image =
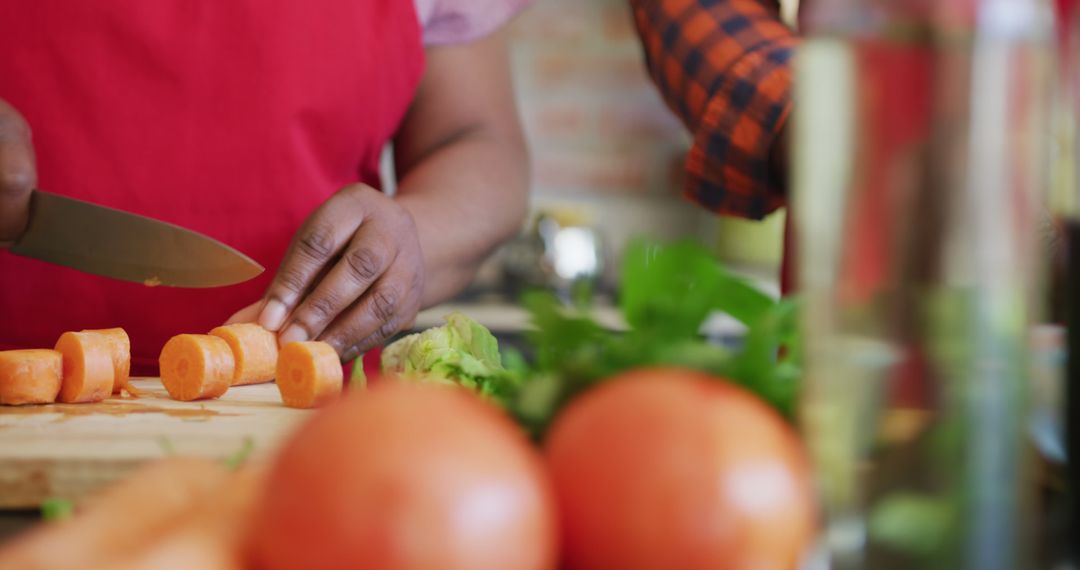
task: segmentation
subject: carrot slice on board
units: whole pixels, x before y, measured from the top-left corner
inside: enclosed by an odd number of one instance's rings
[[[329,344],[320,341],[290,342],[281,349],[277,365],[276,382],[284,404],[289,407],[300,408],[313,408],[327,403],[341,392],[343,383],[343,372],[337,352]]]
[[[133,395],[137,395],[137,391],[131,390],[128,382],[130,371],[130,342],[129,337],[123,328],[111,328],[109,329],[85,330],[81,332],[100,334],[107,339],[111,348],[114,368],[114,380],[112,388],[112,394],[119,394],[122,388]]]
[[[278,347],[275,335],[258,324],[242,323],[222,326],[211,330],[209,334],[224,339],[232,350],[235,362],[235,369],[231,385],[242,385],[269,382],[274,379],[278,353]]]
[[[159,358],[161,380],[170,396],[176,400],[187,401],[220,397],[230,387],[234,371],[234,360],[232,352],[227,342],[219,337],[208,335],[182,334],[174,337],[165,344]]]
[[[4,351],[0,352],[0,404],[15,405],[51,403],[55,401],[62,385],[62,355],[55,350],[31,349]]]
[[[95,333],[81,332],[64,332],[58,340],[54,348],[63,355],[63,378],[58,400],[65,403],[78,403],[95,402],[103,400],[111,394],[114,380],[114,371],[111,345],[106,337]]]

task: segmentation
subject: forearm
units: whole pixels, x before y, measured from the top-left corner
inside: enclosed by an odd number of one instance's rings
[[[528,163],[524,144],[520,137],[481,130],[475,130],[438,149],[410,170],[400,182],[398,200],[412,214],[417,227],[425,265],[425,284],[422,301],[424,308],[451,298],[469,284],[483,260],[502,242],[516,234],[522,225],[527,209]]]
[[[428,49],[428,67],[416,98],[395,140],[395,159],[400,178],[397,199],[413,216],[424,258],[425,276],[422,304],[425,308],[446,300],[461,291],[472,279],[481,262],[503,241],[519,231],[527,208],[528,184],[528,159],[516,108],[505,41],[501,34],[495,34],[467,44]]]

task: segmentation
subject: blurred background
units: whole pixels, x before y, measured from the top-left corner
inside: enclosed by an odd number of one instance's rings
[[[779,266],[784,212],[760,222],[718,217],[682,199],[683,164],[691,142],[686,130],[664,104],[648,76],[628,3],[624,0],[544,0],[535,3],[515,20],[510,29],[512,60],[522,119],[532,154],[532,214],[520,240],[504,248],[491,258],[464,299],[508,297],[518,292],[524,272],[541,241],[535,238],[536,219],[546,215],[553,219],[552,225],[584,227],[600,241],[599,291],[610,291],[615,283],[621,251],[628,239],[639,236],[669,240],[684,237],[696,238],[714,248],[727,265],[774,289]],[[562,241],[579,254],[588,247],[590,236],[576,235]],[[570,268],[588,269],[589,259],[566,260]],[[795,3],[789,2],[784,11],[792,15]]]
[[[535,2],[512,22],[508,31],[516,93],[532,160],[531,209],[520,236],[489,258],[470,287],[454,301],[421,313],[414,328],[438,325],[449,310],[463,310],[496,331],[518,331],[527,324],[517,300],[525,289],[540,286],[567,292],[572,281],[588,281],[596,295],[594,304],[598,319],[618,319],[612,307],[622,251],[629,240],[639,237],[668,241],[685,238],[698,240],[712,249],[727,267],[749,278],[768,291],[777,293],[785,212],[781,210],[761,222],[716,216],[682,198],[683,166],[692,141],[685,128],[666,106],[649,78],[628,1],[622,0],[544,0]],[[781,1],[785,18],[793,23],[799,0]]]

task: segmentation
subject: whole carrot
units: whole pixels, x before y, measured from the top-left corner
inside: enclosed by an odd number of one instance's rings
[[[198,507],[178,518],[158,535],[112,567],[116,570],[241,570],[244,566],[244,546],[251,520],[252,513],[261,495],[265,473],[264,466],[246,466],[232,474],[205,498],[199,501]]]
[[[215,489],[219,489],[230,473],[218,463],[208,459],[172,457],[160,460],[141,468],[130,477],[110,487],[80,504],[73,518],[37,527],[0,547],[0,570],[55,570],[109,568],[158,537],[187,513],[196,510]]]

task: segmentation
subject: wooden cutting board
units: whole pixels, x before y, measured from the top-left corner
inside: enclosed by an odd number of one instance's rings
[[[134,386],[143,392],[138,399],[117,396],[97,404],[59,404],[17,407],[0,406],[0,509],[36,508],[46,498],[59,497],[75,500],[125,476],[142,463],[173,453],[218,458],[229,457],[248,445],[253,445],[253,456],[267,455],[276,449],[287,435],[312,412],[284,407],[274,383],[232,387],[221,399],[192,402],[181,402],[170,399],[157,378],[133,379]]]

